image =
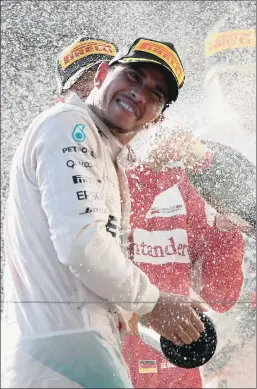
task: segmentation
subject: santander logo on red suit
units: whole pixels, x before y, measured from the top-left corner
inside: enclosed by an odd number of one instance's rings
[[[173,262],[182,263],[191,263],[188,252],[188,242],[186,230],[180,228],[169,231],[147,231],[142,229],[136,228],[134,232],[134,240],[132,249],[134,254],[134,262],[158,264],[175,263]]]
[[[153,218],[161,218],[167,221],[167,230],[151,231],[141,228],[135,228],[133,236],[132,250],[134,261],[140,263],[149,263],[157,265],[171,263],[182,263],[186,264],[191,263],[188,251],[188,239],[186,230],[182,228],[177,228],[169,229],[170,224],[167,218],[171,218],[175,216],[186,216],[187,213],[185,204],[178,186],[174,185],[156,196],[148,211],[147,211],[144,225],[139,226],[147,228],[150,223],[154,223],[151,227],[152,230],[156,224]]]

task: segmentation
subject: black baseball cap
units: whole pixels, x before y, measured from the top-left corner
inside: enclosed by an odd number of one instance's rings
[[[109,65],[113,65],[117,63],[138,63],[142,62],[149,63],[154,63],[163,67],[166,73],[170,77],[169,94],[169,103],[177,99],[179,90],[183,85],[185,78],[183,66],[180,58],[173,44],[169,42],[164,42],[143,38],[138,38],[130,44],[122,48],[115,57],[110,60]]]
[[[56,76],[58,84],[59,93],[69,89],[86,71],[99,64],[105,61],[109,62],[117,53],[117,48],[115,44],[106,40],[89,38],[90,37],[80,37],[61,52],[57,57]]]

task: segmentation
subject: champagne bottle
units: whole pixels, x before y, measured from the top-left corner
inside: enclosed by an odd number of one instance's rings
[[[194,368],[202,366],[212,358],[215,352],[217,344],[217,335],[214,324],[210,318],[205,313],[197,312],[204,324],[205,330],[201,335],[199,340],[193,342],[189,345],[177,346],[167,339],[163,337],[145,323],[144,319],[139,319],[138,324],[138,332],[141,339],[144,343],[165,357],[172,365],[182,368]]]

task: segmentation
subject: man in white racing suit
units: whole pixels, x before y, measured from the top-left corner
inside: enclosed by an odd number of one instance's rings
[[[198,339],[204,328],[194,309],[205,309],[203,305],[184,296],[161,293],[149,280],[147,276],[124,255],[129,224],[130,204],[127,181],[124,170],[128,150],[124,147],[147,123],[157,121],[166,105],[175,100],[184,80],[183,67],[174,46],[170,43],[140,38],[125,48],[108,64],[102,62],[95,77],[95,87],[87,105],[59,104],[38,116],[30,126],[16,152],[13,161],[10,180],[10,191],[6,210],[5,231],[6,264],[4,279],[4,338],[2,376],[3,387],[9,388],[26,387],[56,388],[95,387],[132,387],[120,351],[120,329],[124,320],[118,312],[120,306],[122,310],[143,315],[156,331],[175,342],[189,343]],[[73,51],[66,56],[62,65],[64,69],[72,65],[75,56],[90,52],[112,53],[113,47],[109,42],[82,42],[77,43]],[[161,48],[165,48],[166,56],[162,56]]]

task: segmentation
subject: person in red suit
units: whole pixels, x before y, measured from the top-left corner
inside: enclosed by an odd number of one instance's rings
[[[197,280],[202,287],[197,291],[201,298],[213,309],[218,312],[225,312],[233,307],[240,295],[243,280],[242,265],[244,250],[244,242],[241,234],[236,228],[232,227],[227,231],[221,231],[219,215],[202,200],[189,182],[185,170],[177,163],[161,172],[155,172],[146,166],[140,165],[127,171],[132,201],[130,254],[132,259],[149,277],[152,282],[163,291],[186,295],[190,295],[190,289],[193,285],[193,274],[196,267],[201,263],[201,280]],[[137,318],[133,318],[131,322],[132,331],[126,338],[124,342],[124,354],[130,370],[133,385],[138,388],[202,388],[202,382],[199,369],[184,369],[173,366],[166,359],[144,344],[137,335],[135,330]]]

